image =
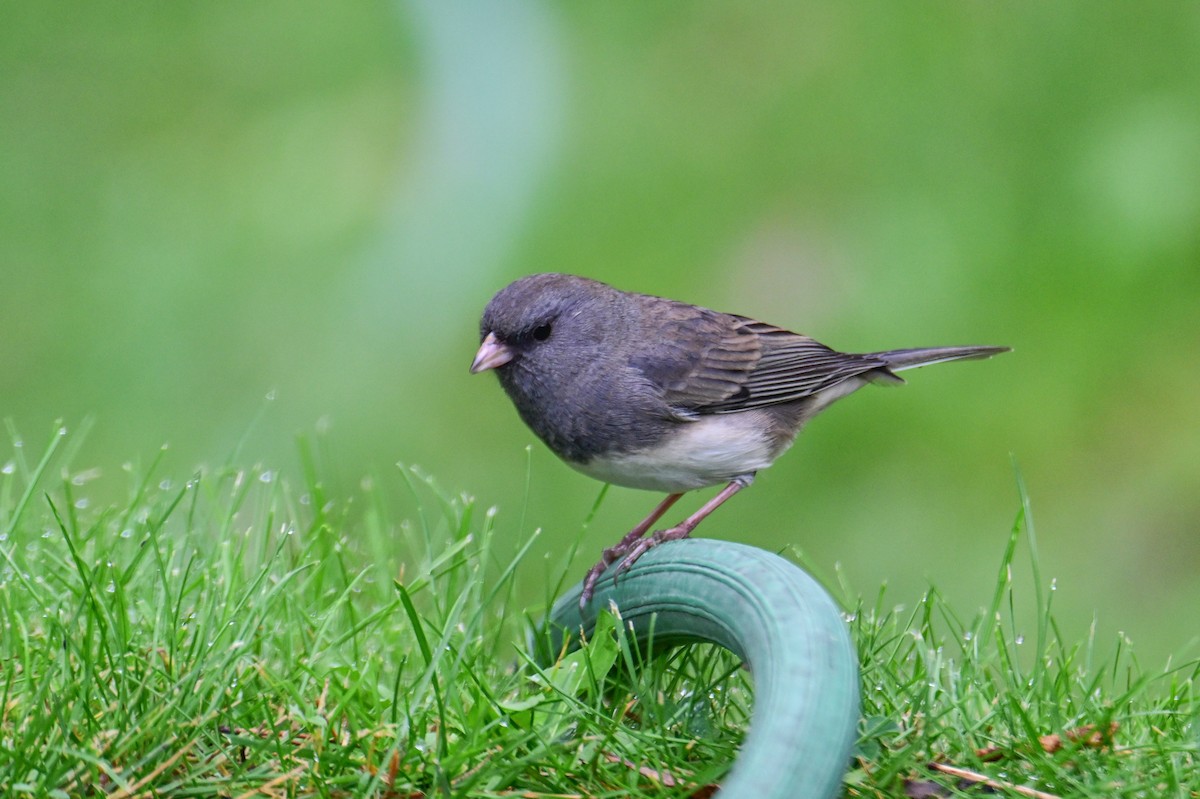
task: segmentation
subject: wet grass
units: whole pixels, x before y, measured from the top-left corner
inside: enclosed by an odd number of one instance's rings
[[[533,563],[525,555],[537,532],[522,529],[520,504],[500,514],[442,490],[428,477],[409,467],[364,482],[352,496],[331,496],[323,484],[321,455],[301,444],[299,479],[284,478],[275,468],[230,464],[180,476],[160,474],[156,462],[110,475],[72,465],[71,438],[63,432],[35,455],[10,427],[8,452],[0,457],[0,780],[6,796],[377,797],[703,796],[729,767],[750,716],[752,678],[726,653],[694,646],[642,664],[620,635],[597,634],[591,646],[543,671],[526,657],[525,632],[541,610],[515,604],[517,580],[539,580],[548,604],[567,581],[568,566]],[[1014,784],[1055,796],[1198,796],[1197,663],[1144,669],[1125,645],[1101,662],[1097,641],[1063,641],[1054,624],[1049,586],[1039,578],[1037,631],[1022,639],[1013,623],[1011,568],[1027,525],[1018,520],[985,610],[966,622],[932,590],[910,610],[890,606],[884,596],[848,602],[863,665],[864,720],[858,754],[846,773],[850,796],[982,795],[950,767],[986,775],[1005,796]],[[123,500],[100,502],[117,484]]]

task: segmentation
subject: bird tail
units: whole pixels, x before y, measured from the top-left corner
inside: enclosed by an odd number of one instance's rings
[[[968,359],[981,359],[1009,351],[1009,347],[981,346],[964,346],[962,347],[946,347],[903,349],[866,354],[866,357],[883,361],[885,366],[876,373],[875,377],[882,377],[884,382],[903,383],[903,379],[893,374],[895,372],[941,362]]]

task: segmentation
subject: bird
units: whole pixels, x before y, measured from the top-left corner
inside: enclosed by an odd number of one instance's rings
[[[747,486],[789,448],[805,423],[836,401],[870,383],[901,384],[900,371],[939,362],[985,358],[1010,350],[1003,346],[964,346],[900,349],[858,354],[839,352],[807,336],[762,321],[657,296],[620,290],[597,280],[563,273],[538,273],[519,278],[498,291],[485,306],[480,323],[480,344],[469,369],[472,374],[493,370],[524,423],[566,464],[587,475],[610,484],[665,493],[667,497],[615,544],[607,548],[585,577],[579,604],[586,606],[601,575],[618,560],[617,578],[652,546],[689,536],[706,517]],[[723,486],[715,496],[674,527],[649,531],[686,492],[717,485]]]

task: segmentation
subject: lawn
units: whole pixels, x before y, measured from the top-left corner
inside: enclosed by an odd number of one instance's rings
[[[609,617],[588,647],[542,669],[528,656],[526,634],[555,596],[581,575],[586,558],[567,551],[554,563],[525,556],[536,536],[519,496],[503,509],[481,508],[411,467],[364,478],[352,496],[330,494],[323,440],[299,444],[298,468],[246,464],[245,453],[190,474],[165,474],[155,460],[110,473],[74,465],[77,437],[60,431],[44,449],[26,442],[10,425],[7,452],[0,455],[0,783],[7,796],[384,797],[709,796],[736,756],[753,702],[752,678],[729,653],[698,645],[643,659]],[[1053,616],[1054,581],[1042,572],[1027,508],[1015,503],[1015,524],[974,609],[950,608],[931,587],[918,602],[898,607],[883,589],[862,592],[835,575],[821,575],[845,611],[862,665],[863,722],[846,781],[846,796],[1200,797],[1200,661],[1140,664],[1129,641],[1063,640]],[[1011,570],[1026,561],[1034,571],[1035,596],[1014,596]],[[517,583],[545,585],[543,607],[518,606]],[[1193,614],[1175,610],[1184,626]]]

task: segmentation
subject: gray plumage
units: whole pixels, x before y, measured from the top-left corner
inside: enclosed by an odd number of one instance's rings
[[[733,415],[754,411],[775,458],[786,449],[804,422],[835,400],[870,382],[904,382],[894,372],[940,361],[987,357],[1005,350],[999,347],[949,347],[852,354],[838,352],[812,339],[763,322],[650,295],[623,292],[591,279],[553,273],[523,277],[503,289],[488,303],[481,320],[481,340],[492,334],[514,357],[495,372],[525,423],[560,457],[579,468],[599,457],[651,450],[678,431],[709,415]],[[703,484],[722,483],[736,475],[722,474]],[[618,473],[611,482],[642,487],[636,480],[622,481]]]
[[[902,383],[897,371],[943,361],[990,357],[1007,347],[943,347],[854,354],[838,352],[808,337],[763,322],[650,295],[623,292],[594,280],[563,274],[540,274],[518,279],[495,295],[484,310],[480,327],[481,344],[470,371],[494,370],[525,423],[565,462],[590,476],[614,484],[668,493],[656,509],[603,555],[584,580],[580,604],[588,602],[601,573],[622,557],[618,575],[655,544],[688,536],[701,520],[751,482],[758,471],[771,465],[791,444],[804,423],[833,402],[871,382]],[[724,482],[725,488],[679,525],[646,535],[683,492]]]

